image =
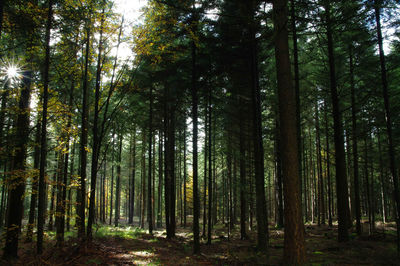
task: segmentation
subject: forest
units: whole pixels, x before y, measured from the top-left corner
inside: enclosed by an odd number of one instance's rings
[[[129,0],[125,4],[141,4],[138,13],[124,12],[123,0],[0,0],[0,234],[0,265],[366,265],[398,265],[400,258],[400,196],[399,192],[400,120],[400,2],[393,0]]]

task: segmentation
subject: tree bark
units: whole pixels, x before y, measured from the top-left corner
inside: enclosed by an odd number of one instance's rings
[[[116,171],[117,171],[116,183],[115,202],[115,211],[114,224],[116,228],[119,224],[120,213],[121,193],[121,170],[122,152],[122,148],[123,136],[122,132],[119,132],[119,141],[118,148],[119,148],[118,152],[117,167]]]
[[[95,91],[94,114],[92,132],[93,134],[92,151],[91,176],[89,206],[89,211],[87,227],[87,238],[90,242],[92,239],[92,224],[94,223],[95,215],[96,189],[99,157],[101,146],[101,141],[99,137],[99,111],[100,93],[100,89],[102,66],[103,37],[103,32],[105,17],[105,8],[103,5],[102,14],[101,12],[100,31],[98,53],[96,72]],[[103,3],[104,6],[104,0]]]
[[[192,72],[191,88],[192,98],[192,109],[193,131],[193,194],[193,239],[194,237],[193,252],[197,255],[200,251],[199,226],[200,207],[198,187],[198,99],[197,78],[196,45],[193,39],[192,41],[191,46]],[[197,27],[196,25],[197,21],[197,17],[195,12],[192,13],[193,19],[193,27]]]
[[[330,16],[330,1],[327,1],[327,5],[325,6],[326,16],[326,20],[328,47],[328,55],[330,79],[330,86],[332,102],[332,107],[334,126],[335,161],[336,165],[336,180],[337,202],[338,226],[338,242],[344,242],[349,240],[348,232],[348,216],[349,212],[348,189],[346,169],[344,145],[344,141],[342,119],[340,108],[340,103],[337,90],[335,67],[334,54],[332,24]]]
[[[153,209],[152,208],[152,142],[153,128],[152,124],[153,114],[153,89],[154,88],[150,87],[150,91],[149,122],[149,134],[148,161],[148,192],[147,191],[148,195],[147,201],[148,199],[147,219],[149,230],[149,234],[153,234],[153,217],[152,213]]]
[[[17,258],[18,246],[18,240],[21,228],[21,224],[23,211],[23,195],[25,191],[25,174],[26,166],[27,148],[29,137],[29,109],[31,90],[31,82],[32,72],[26,70],[23,74],[23,86],[18,105],[18,113],[16,125],[15,146],[15,154],[12,159],[13,164],[12,167],[12,181],[8,182],[8,208],[6,228],[6,237],[3,258],[6,259],[10,259]]]
[[[394,188],[393,194],[394,194],[396,208],[396,212],[397,240],[397,250],[400,254],[400,196],[399,191],[398,176],[396,164],[396,157],[393,140],[392,124],[391,111],[389,97],[387,75],[384,50],[383,49],[383,41],[381,29],[380,14],[381,4],[382,0],[375,0],[374,2],[375,16],[377,31],[379,51],[381,72],[382,85],[382,89],[384,104],[386,128],[388,139],[388,149],[390,165],[390,169]]]
[[[47,145],[47,122],[48,96],[49,75],[50,59],[50,37],[52,24],[53,8],[53,1],[49,0],[48,5],[48,13],[46,29],[46,37],[45,60],[43,78],[43,108],[42,112],[41,141],[40,166],[39,178],[38,213],[37,238],[37,253],[42,255],[43,247],[43,234],[45,219],[45,175],[46,167]]]
[[[284,237],[284,254],[285,262],[289,264],[302,264],[305,260],[304,233],[304,228],[302,218],[301,202],[298,152],[296,118],[296,102],[295,91],[292,84],[291,71],[291,67],[289,57],[288,32],[286,27],[288,18],[287,13],[287,0],[276,0],[273,3],[275,38],[275,53],[277,74],[280,122],[280,134],[282,142],[282,165],[284,184],[284,198],[285,202],[284,217],[285,234]]]

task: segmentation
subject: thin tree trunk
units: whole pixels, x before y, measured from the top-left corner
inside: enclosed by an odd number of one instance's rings
[[[335,159],[336,167],[336,180],[337,202],[338,226],[338,241],[343,242],[348,241],[348,216],[349,212],[348,210],[349,206],[348,197],[348,189],[346,169],[345,159],[344,142],[342,119],[340,108],[340,103],[337,90],[335,67],[334,56],[334,52],[331,21],[330,14],[330,3],[329,0],[325,7],[326,13],[326,20],[328,47],[328,54],[330,77],[330,84],[332,103],[332,107],[334,126]]]
[[[183,225],[184,229],[186,227],[187,219],[187,196],[186,185],[187,175],[186,154],[186,120],[185,122],[184,128],[184,132],[183,139],[184,144],[183,167],[183,209]]]
[[[331,184],[330,163],[330,154],[329,137],[328,116],[328,106],[325,100],[325,109],[324,113],[325,125],[325,132],[326,138],[325,136],[326,142],[326,172],[328,184],[328,224],[331,228],[333,226],[332,219],[332,197]]]
[[[318,173],[319,189],[318,198],[319,204],[318,202],[319,210],[319,217],[318,221],[320,221],[324,226],[325,222],[325,208],[324,199],[325,197],[323,180],[322,165],[321,144],[320,132],[319,117],[319,108],[318,103],[315,108],[316,108],[316,128],[317,156]]]
[[[153,89],[151,85],[150,90],[150,100],[149,121],[149,135],[148,162],[148,189],[147,194],[148,192],[148,196],[147,201],[148,199],[147,219],[149,230],[149,234],[153,234],[153,217],[152,210],[153,212],[152,205],[152,142],[153,136],[152,138],[153,132],[152,120],[153,118],[153,95],[152,91]]]
[[[247,215],[246,208],[247,210],[246,197],[246,176],[245,153],[245,141],[244,136],[245,132],[244,127],[243,110],[242,105],[243,107],[243,101],[240,97],[239,110],[240,114],[239,131],[239,157],[240,179],[240,230],[241,240],[247,239],[246,226],[246,221]]]
[[[146,160],[145,156],[146,150],[146,137],[145,130],[143,130],[142,133],[142,140],[141,165],[141,199],[140,197],[141,203],[141,207],[140,209],[141,213],[140,218],[141,216],[140,222],[140,226],[143,230],[145,226],[145,221],[146,201],[147,203],[146,194]]]
[[[210,151],[208,148],[208,137],[209,133],[208,126],[208,108],[205,108],[205,112],[204,133],[204,162],[204,172],[203,183],[204,181],[203,190],[203,226],[202,237],[206,237],[207,214],[207,176],[208,154]]]
[[[89,211],[87,227],[87,237],[89,241],[92,240],[92,224],[94,223],[95,215],[96,189],[97,178],[99,157],[100,153],[101,146],[101,141],[99,135],[99,111],[100,93],[100,89],[102,66],[103,37],[103,30],[105,18],[105,6],[104,8],[105,1],[103,1],[103,7],[101,15],[100,30],[97,64],[95,90],[94,115],[92,131],[93,135],[92,152],[91,175],[89,207]]]
[[[277,199],[276,200],[277,211],[276,220],[276,225],[278,229],[283,227],[284,223],[283,204],[283,199],[282,178],[282,171],[281,150],[281,143],[279,134],[280,130],[278,118],[276,119],[275,136],[275,158],[276,170],[275,170],[276,194]]]
[[[162,139],[163,139],[162,132],[160,129],[159,133],[159,137],[158,156],[158,166],[159,170],[158,189],[158,195],[157,222],[157,227],[162,227],[162,193],[163,167],[163,149],[162,151],[163,146]]]
[[[32,190],[30,204],[29,215],[28,226],[27,224],[26,242],[28,243],[32,242],[33,234],[33,229],[35,225],[35,215],[37,202],[38,188],[38,175],[32,177]],[[38,145],[35,145],[34,152],[34,161],[33,168],[39,170],[40,158],[40,148],[39,144],[41,136],[41,122],[38,117],[37,128],[35,138],[35,143]]]
[[[110,194],[111,194],[110,198],[110,202],[109,225],[113,224],[112,223],[113,213],[113,200],[114,192],[113,194],[114,180],[114,164],[115,164],[114,160],[114,156],[115,150],[114,149],[115,141],[114,143],[115,137],[115,132],[113,132],[112,135],[112,157],[111,164],[112,162],[111,175],[111,190]]]
[[[212,207],[213,199],[212,194],[213,196],[212,190],[213,192],[212,179],[212,166],[211,168],[212,162],[212,122],[211,124],[212,118],[212,114],[211,97],[212,97],[211,93],[211,89],[209,89],[208,92],[208,143],[208,147],[205,148],[208,149],[208,166],[209,164],[208,173],[208,222],[207,241],[207,245],[211,245],[212,216]]]
[[[351,96],[352,118],[352,135],[353,157],[353,168],[354,190],[355,211],[356,221],[356,229],[357,235],[361,236],[361,217],[360,200],[359,181],[359,177],[358,154],[358,148],[357,141],[358,133],[357,129],[356,110],[355,95],[354,72],[353,56],[352,49],[351,45],[349,49],[350,67],[350,76]]]
[[[268,216],[265,199],[264,168],[264,154],[262,130],[261,107],[261,101],[259,80],[258,57],[258,50],[255,30],[256,26],[254,16],[254,11],[256,7],[253,2],[251,18],[250,34],[251,42],[251,58],[252,88],[253,126],[254,161],[256,200],[257,237],[257,245],[259,250],[266,250],[268,245]]]
[[[374,3],[375,13],[375,17],[377,29],[379,51],[381,71],[382,84],[382,88],[384,103],[385,113],[386,127],[388,138],[388,149],[390,165],[390,169],[394,188],[393,194],[394,194],[396,208],[396,212],[397,239],[397,250],[400,255],[400,198],[398,180],[398,176],[396,164],[396,157],[393,140],[391,111],[389,97],[387,76],[386,69],[385,56],[383,48],[383,41],[381,29],[380,14],[381,4],[382,0],[375,0]]]
[[[193,249],[193,253],[198,254],[200,251],[199,226],[200,204],[199,200],[198,183],[198,99],[197,78],[196,45],[193,39],[191,45],[192,72],[192,84],[191,82],[192,88],[192,110],[193,132],[193,196],[193,236],[194,240]],[[197,17],[195,12],[192,13],[193,19],[193,27],[196,27]],[[196,30],[194,28],[193,32],[196,34]]]
[[[78,229],[78,237],[83,240],[85,236],[85,226],[86,192],[86,182],[87,152],[88,136],[89,98],[88,77],[90,54],[90,42],[91,28],[90,21],[87,21],[86,29],[87,33],[86,39],[85,58],[85,63],[83,83],[82,90],[83,97],[82,98],[82,120],[81,125],[80,148],[80,166],[79,171],[80,181],[79,196],[77,197],[78,201],[78,214],[76,218],[76,221]]]
[[[118,152],[117,167],[116,171],[117,171],[116,183],[115,202],[115,212],[114,223],[115,227],[118,227],[119,223],[120,215],[121,193],[121,171],[122,151],[122,146],[123,136],[122,132],[119,132],[119,141],[118,148],[119,148]]]
[[[53,9],[53,1],[49,0],[48,5],[48,13],[46,29],[45,52],[45,60],[43,78],[43,107],[42,111],[41,142],[40,165],[39,179],[38,204],[38,214],[37,237],[37,253],[42,255],[43,249],[43,235],[45,220],[45,177],[46,167],[47,145],[47,119],[48,99],[49,97],[48,92],[49,78],[50,56],[50,39],[52,23]]]
[[[131,224],[133,224],[134,213],[135,195],[135,184],[136,164],[136,126],[134,126],[133,133],[133,137],[132,142],[134,142],[130,145],[133,145],[132,150],[132,155],[131,153],[132,159],[131,157],[132,162],[131,177],[131,186],[130,201],[130,205],[129,203],[130,209],[128,223]]]

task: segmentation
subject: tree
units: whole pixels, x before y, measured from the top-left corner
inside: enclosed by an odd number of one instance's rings
[[[400,198],[398,181],[398,177],[396,169],[396,158],[393,140],[391,111],[390,106],[386,68],[385,56],[383,48],[383,41],[381,29],[380,12],[382,1],[378,0],[374,0],[374,5],[376,26],[378,39],[379,55],[381,72],[382,86],[382,92],[384,103],[387,136],[388,138],[388,148],[390,164],[390,170],[392,178],[394,189],[394,195],[396,207],[397,215],[396,213],[397,237],[397,249],[400,254]]]
[[[335,160],[336,168],[336,187],[338,210],[338,241],[341,242],[348,241],[348,210],[349,206],[348,197],[348,190],[346,169],[344,145],[343,127],[339,99],[337,91],[335,63],[332,30],[332,24],[330,15],[331,9],[330,0],[325,2],[326,29],[328,48],[328,55],[330,79],[330,85],[332,104],[332,109],[334,125]]]
[[[305,259],[304,234],[304,230],[301,211],[300,182],[298,167],[298,162],[296,116],[296,106],[295,91],[292,84],[289,55],[288,32],[286,27],[288,18],[287,13],[287,0],[273,1],[274,22],[275,36],[275,52],[278,87],[280,126],[280,134],[282,142],[282,167],[284,182],[284,190],[285,206],[284,210],[285,218],[284,258],[287,263],[294,264],[303,264]]]
[[[38,218],[37,243],[37,253],[41,254],[43,250],[43,229],[45,221],[44,222],[45,196],[45,175],[46,167],[47,145],[47,120],[48,96],[49,77],[50,55],[50,36],[52,24],[53,8],[53,0],[48,0],[48,13],[46,31],[46,48],[45,67],[43,75],[43,83],[44,87],[43,94],[43,103],[41,133],[41,145],[40,152],[41,150],[40,161],[39,186]]]

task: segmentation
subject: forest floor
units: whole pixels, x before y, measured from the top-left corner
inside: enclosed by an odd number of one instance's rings
[[[94,239],[90,244],[80,244],[75,237],[67,234],[68,238],[62,248],[55,247],[54,232],[46,233],[45,252],[41,257],[35,255],[36,248],[33,243],[20,243],[19,259],[12,263],[0,260],[0,265],[138,265],[282,265],[283,251],[283,230],[270,229],[270,246],[268,254],[257,251],[255,246],[256,232],[249,232],[249,240],[240,240],[238,232],[234,231],[228,240],[226,229],[219,225],[215,226],[214,237],[211,245],[201,244],[201,253],[197,255],[192,255],[192,234],[190,225],[185,228],[178,227],[175,239],[166,239],[165,231],[155,231],[153,236],[138,228],[127,226],[119,228],[108,226],[97,227]],[[337,243],[337,227],[330,228],[325,225],[306,225],[306,235],[307,265],[400,265],[397,255],[395,240],[395,231],[394,224],[386,224],[384,235],[383,228],[378,224],[375,235],[357,237],[352,232],[350,241],[346,243]]]

